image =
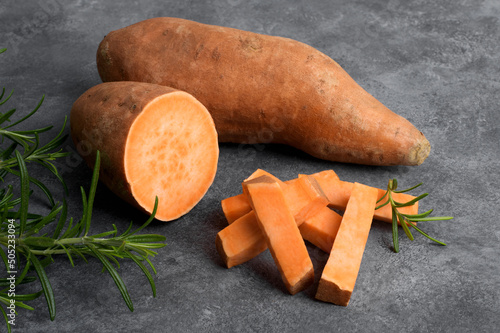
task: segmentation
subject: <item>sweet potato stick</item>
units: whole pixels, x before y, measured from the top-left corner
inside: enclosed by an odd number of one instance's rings
[[[281,188],[276,182],[269,177],[263,176],[243,183],[243,188],[256,215],[258,224],[264,234],[266,241],[276,265],[286,286],[290,294],[295,294],[310,285],[314,280],[314,269],[305,245],[294,218],[289,209]]]
[[[323,270],[316,295],[316,298],[323,301],[330,302],[343,306],[347,306],[351,297],[360,267],[363,254],[370,230],[378,194],[376,189],[359,183],[355,183],[339,229],[328,260]]]

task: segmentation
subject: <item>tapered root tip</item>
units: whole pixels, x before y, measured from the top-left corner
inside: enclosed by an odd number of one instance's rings
[[[409,165],[419,165],[423,163],[425,159],[429,156],[431,148],[431,146],[428,140],[422,134],[422,139],[416,144],[413,146],[410,152],[409,157]]]

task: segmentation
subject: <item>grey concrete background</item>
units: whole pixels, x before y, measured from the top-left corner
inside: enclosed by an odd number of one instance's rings
[[[50,321],[43,297],[30,303],[36,311],[19,310],[14,332],[265,332],[305,331],[380,332],[497,332],[500,327],[500,234],[498,222],[500,147],[499,113],[500,71],[500,2],[493,0],[430,1],[376,0],[341,1],[313,0],[277,1],[269,2],[252,0],[164,1],[27,0],[19,1],[3,0],[0,4],[0,46],[9,48],[0,58],[1,86],[16,89],[11,104],[24,114],[32,109],[44,93],[47,97],[41,110],[25,127],[53,124],[59,129],[74,100],[87,89],[100,82],[95,65],[95,53],[98,44],[106,33],[144,19],[159,16],[172,16],[292,38],[310,44],[335,59],[363,87],[393,110],[412,121],[428,138],[432,146],[431,156],[419,167],[373,167],[325,162],[283,146],[244,146],[221,144],[219,168],[214,184],[205,197],[191,213],[172,223],[154,223],[147,232],[165,234],[168,244],[153,261],[158,271],[156,278],[158,294],[154,299],[144,276],[134,265],[125,262],[120,270],[131,294],[136,310],[129,313],[108,273],[101,273],[98,261],[80,262],[73,269],[65,258],[59,258],[47,271],[56,293],[57,313],[55,322]],[[342,179],[384,188],[389,178],[397,178],[403,188],[423,181],[422,191],[431,193],[421,204],[422,209],[435,208],[435,215],[454,215],[453,221],[429,223],[423,229],[449,244],[445,248],[417,235],[414,242],[401,238],[401,254],[392,253],[390,224],[374,222],[353,296],[347,308],[315,301],[315,286],[295,296],[288,296],[269,254],[265,253],[245,264],[228,270],[223,267],[214,247],[215,234],[225,226],[219,203],[221,199],[239,193],[240,181],[257,168],[263,168],[283,179],[333,168]],[[122,231],[132,219],[138,224],[147,218],[114,197],[105,187],[99,186],[92,230],[96,232],[110,229],[113,222]],[[72,143],[68,141],[63,148],[73,154],[58,164],[69,186],[70,215],[77,216],[81,211],[79,186],[88,187],[91,174],[75,153]],[[308,246],[318,276],[328,256],[312,246]],[[45,201],[34,202],[36,209],[45,210]],[[39,173],[45,181],[51,181],[50,175]]]

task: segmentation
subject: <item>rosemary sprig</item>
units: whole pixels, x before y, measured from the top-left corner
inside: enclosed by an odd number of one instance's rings
[[[52,126],[45,127],[32,130],[27,130],[21,131],[11,129],[29,118],[38,111],[44,100],[44,95],[34,109],[25,116],[10,124],[10,118],[16,113],[15,107],[4,113],[0,113],[0,144],[10,140],[6,148],[1,147],[0,152],[0,181],[4,181],[5,176],[9,173],[19,177],[20,175],[19,166],[19,159],[15,152],[19,152],[18,147],[22,147],[21,158],[27,163],[34,162],[44,167],[52,173],[63,185],[67,193],[67,186],[52,161],[68,155],[68,152],[63,152],[60,147],[67,137],[64,133],[67,119],[65,118],[63,125],[60,131],[51,141],[40,147],[39,135],[52,129]],[[54,198],[46,186],[42,182],[29,176],[28,180],[40,188],[47,197],[52,207],[55,203]],[[0,94],[0,106],[7,102],[11,98],[13,91],[4,99],[5,91],[5,87]]]
[[[15,224],[15,247],[17,255],[23,258],[24,266],[23,274],[16,281],[16,285],[28,282],[35,282],[34,278],[26,275],[28,268],[33,267],[43,290],[37,294],[21,295],[16,298],[16,306],[28,309],[33,309],[22,302],[33,299],[43,293],[47,302],[50,317],[53,321],[56,313],[54,292],[44,268],[54,260],[53,256],[60,255],[66,255],[72,266],[76,265],[74,257],[79,257],[86,261],[88,256],[92,256],[100,260],[104,267],[110,274],[118,288],[129,309],[133,312],[133,305],[125,284],[113,264],[120,268],[119,259],[131,259],[143,272],[151,285],[153,296],[157,296],[153,278],[144,262],[155,272],[156,271],[149,258],[157,254],[154,250],[165,246],[165,237],[161,235],[149,234],[135,234],[153,221],[158,203],[156,199],[153,213],[143,225],[132,232],[133,223],[125,232],[119,234],[115,224],[112,230],[91,236],[89,233],[92,208],[92,201],[95,195],[100,160],[98,152],[89,196],[83,195],[84,199],[82,217],[75,225],[72,219],[66,220],[67,205],[64,201],[62,205],[57,204],[47,216],[28,216],[25,211],[29,200],[29,183],[24,161],[20,158],[21,174],[21,181],[28,184],[27,188],[21,187],[21,201],[19,210],[13,216],[19,216],[19,222]],[[0,228],[0,245],[7,249],[9,245],[8,219],[3,219]],[[56,229],[52,235],[43,231],[46,227],[56,220],[58,213],[60,217]],[[0,291],[0,302],[8,305],[10,301],[6,288]],[[0,251],[7,271],[12,270],[12,266],[8,263],[5,252]],[[6,283],[6,279],[1,279],[0,284]]]
[[[60,147],[68,136],[64,134],[66,119],[59,133],[46,144],[41,145],[39,136],[53,128],[49,126],[31,130],[15,130],[15,126],[22,123],[38,111],[44,100],[43,96],[36,107],[25,116],[15,121],[10,121],[17,109],[12,109],[0,114],[0,266],[5,266],[7,272],[15,272],[15,295],[11,291],[12,281],[9,276],[0,278],[0,312],[6,321],[7,331],[11,333],[10,312],[9,306],[14,302],[16,311],[21,308],[34,310],[26,303],[39,297],[43,294],[47,302],[50,318],[54,320],[56,313],[55,294],[45,268],[61,255],[66,256],[73,267],[78,257],[87,263],[88,257],[97,258],[112,277],[129,309],[133,312],[133,305],[126,287],[118,271],[122,260],[130,260],[136,264],[145,275],[152,288],[153,296],[156,296],[156,289],[151,271],[156,274],[156,270],[150,259],[158,253],[154,251],[165,246],[165,237],[161,235],[136,234],[153,221],[158,203],[156,199],[153,213],[143,225],[133,230],[133,222],[121,235],[114,224],[111,230],[94,235],[90,234],[93,205],[99,174],[100,157],[98,151],[88,195],[81,187],[83,207],[82,217],[76,221],[72,218],[67,219],[68,207],[64,198],[62,203],[57,203],[47,186],[28,174],[29,165],[33,163],[41,165],[52,173],[61,182],[67,194],[67,186],[52,161],[67,155]],[[30,198],[34,192],[31,188],[32,184],[41,189],[49,202],[50,211],[45,215],[30,213]],[[39,283],[41,290],[35,293],[23,294],[16,288],[21,285]],[[13,95],[13,91],[7,94],[4,87],[0,92],[0,110]],[[19,181],[19,195],[16,195],[13,184],[4,183],[10,176]],[[0,48],[0,54],[6,51]]]
[[[408,238],[413,241],[414,238],[410,230],[410,227],[429,239],[441,245],[445,246],[445,243],[430,236],[426,233],[416,226],[414,222],[439,221],[452,219],[453,217],[449,216],[433,217],[428,217],[433,211],[432,209],[423,213],[411,215],[412,214],[404,214],[399,211],[398,208],[409,206],[414,204],[428,195],[428,193],[422,194],[407,202],[402,203],[394,200],[393,193],[403,193],[408,192],[422,185],[422,182],[414,186],[404,190],[397,190],[398,183],[396,179],[389,180],[387,190],[384,195],[376,202],[379,203],[385,199],[385,202],[377,206],[376,210],[390,203],[392,212],[392,234],[394,251],[399,253],[398,226],[399,222]]]

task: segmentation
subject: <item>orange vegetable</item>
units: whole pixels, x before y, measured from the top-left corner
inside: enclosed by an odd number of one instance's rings
[[[419,165],[426,159],[430,151],[430,144],[423,134],[406,119],[390,110],[356,83],[334,60],[312,47],[294,40],[223,27],[203,24],[178,18],[159,17],[146,20],[108,33],[100,44],[97,53],[97,64],[99,73],[103,81],[141,81],[171,86],[191,93],[203,103],[212,114],[221,142],[254,143],[262,142],[288,144],[319,158],[336,161],[377,165]]]
[[[224,214],[228,223],[230,224],[251,211],[251,207],[246,196],[243,193],[238,195],[226,198],[221,201],[221,206]]]
[[[97,149],[101,154],[101,165],[100,180],[122,199],[151,214],[157,195],[159,204],[156,216],[159,220],[168,221],[176,219],[187,213],[199,202],[213,182],[216,172],[219,153],[217,135],[213,121],[207,109],[191,95],[185,92],[154,84],[133,82],[113,82],[98,85],[89,89],[74,103],[71,112],[71,136],[79,152],[89,165],[93,167]]]
[[[217,234],[216,241],[216,248],[225,264],[229,268],[245,262],[259,254],[267,248],[265,237],[258,231],[260,230],[254,213],[251,209],[249,212],[232,223]],[[302,177],[285,183],[281,182],[277,182],[275,177],[268,176],[280,185],[288,207],[297,225],[299,225],[318,214],[321,209],[329,209],[325,206],[329,203],[314,179],[311,177]],[[242,196],[247,197],[244,193]]]
[[[266,241],[276,265],[281,275],[287,289],[292,295],[304,289],[314,282],[314,271],[313,266],[305,245],[293,216],[289,209],[281,188],[278,183],[267,176],[263,176],[258,178],[244,182],[243,189],[247,196],[257,218],[258,224],[264,234]]]
[[[378,190],[355,182],[345,212],[328,260],[323,270],[317,291],[316,298],[323,301],[330,302],[340,305],[347,306],[354,288],[372,221],[378,194]]]
[[[227,269],[243,263],[255,257],[268,248],[265,237],[262,232],[258,224],[255,212],[252,210],[238,219],[218,233],[216,237],[216,248]]]
[[[342,220],[342,216],[327,207],[322,207],[315,215],[311,216],[302,223],[299,227],[299,229],[303,238],[328,253],[330,252]]]
[[[285,182],[286,187],[282,187],[284,196],[290,210],[298,225],[302,224],[306,219],[316,214],[318,210],[328,205],[328,200],[321,189],[315,178],[309,176],[307,177],[301,177]]]
[[[227,198],[221,201],[222,210],[229,224],[251,211],[251,207],[246,196],[244,194],[240,194],[232,197]],[[283,186],[285,184],[271,174],[261,169],[257,169],[253,174],[249,176],[246,180],[254,179],[263,175],[266,175],[272,178],[276,181]]]

